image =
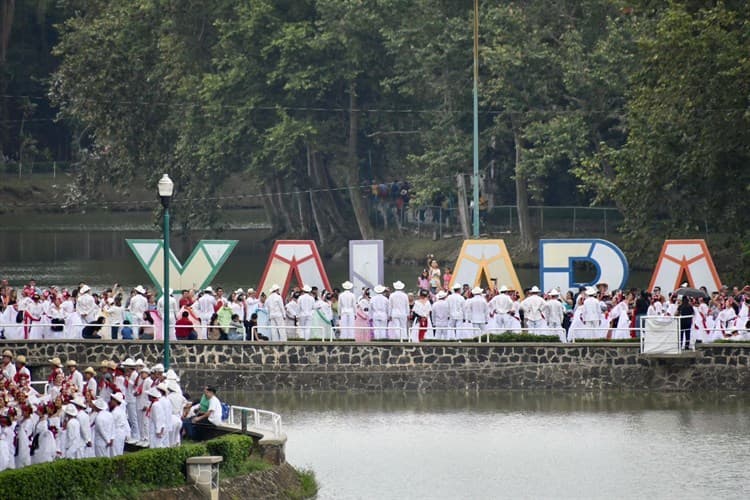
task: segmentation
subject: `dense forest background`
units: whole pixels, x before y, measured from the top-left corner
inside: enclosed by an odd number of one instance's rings
[[[3,15],[0,27],[0,137],[4,172],[26,163],[59,162],[76,176],[76,189],[67,194],[70,204],[96,203],[97,189],[105,184],[125,193],[135,185],[152,185],[167,171],[177,184],[176,215],[183,229],[214,222],[225,180],[241,171],[248,180],[245,190],[262,202],[275,233],[311,237],[326,243],[373,236],[372,184],[402,187],[411,204],[433,205],[460,198],[461,185],[471,171],[473,2],[469,0],[93,0],[0,0]],[[745,1],[518,0],[480,3],[479,70],[480,173],[483,203],[516,205],[521,246],[532,247],[536,237],[527,221],[529,204],[615,206],[624,218],[619,230],[635,253],[645,240],[701,235],[710,222],[742,269],[750,269],[750,8]]]

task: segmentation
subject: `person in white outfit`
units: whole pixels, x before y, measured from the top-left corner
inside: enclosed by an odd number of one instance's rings
[[[453,292],[446,298],[446,302],[448,303],[450,314],[449,324],[450,328],[446,337],[447,340],[454,340],[460,338],[459,332],[460,332],[464,322],[464,307],[466,299],[460,293],[462,287],[459,283],[453,286]]]
[[[389,299],[384,296],[385,286],[378,284],[373,288],[374,294],[370,302],[370,312],[373,322],[374,332],[373,336],[375,340],[382,339],[387,339],[391,338],[390,332],[387,328],[388,324],[389,310]]]
[[[489,309],[488,304],[483,294],[483,289],[479,287],[474,287],[471,292],[472,296],[465,301],[465,314],[466,320],[472,324],[473,331],[471,333],[472,336],[481,335],[485,329],[489,318]]]
[[[181,435],[183,410],[188,403],[189,403],[182,393],[178,383],[176,380],[167,380],[166,384],[167,384],[168,393],[167,398],[171,406],[171,413],[172,425],[170,433],[169,443],[172,447],[181,445]]]
[[[166,413],[163,405],[159,402],[161,398],[161,393],[156,387],[152,387],[147,393],[150,403],[146,412],[150,426],[149,439],[149,448],[166,448],[168,443],[169,429],[171,422],[170,414]]]
[[[529,295],[521,302],[520,307],[524,313],[524,317],[528,333],[536,335],[545,335],[546,324],[543,312],[545,305],[545,300],[539,296],[540,290],[537,286],[533,286],[529,291]]]
[[[90,458],[95,456],[94,446],[92,432],[92,424],[90,415],[86,412],[87,406],[86,400],[82,396],[78,395],[73,398],[72,403],[78,410],[76,417],[75,417],[79,423],[79,429],[81,440],[83,444],[81,453],[83,458]]]
[[[65,424],[64,422],[64,446],[61,454],[65,458],[74,459],[85,458],[86,443],[83,440],[81,433],[80,421],[77,417],[79,412],[75,405],[69,404],[64,407]]]
[[[310,340],[310,328],[312,321],[312,317],[316,302],[311,293],[312,289],[308,284],[302,287],[302,293],[298,299],[299,311],[299,315],[298,319],[302,337],[306,340]]]
[[[92,404],[93,435],[95,455],[97,457],[112,457],[114,450],[115,429],[113,416],[108,409],[108,403],[99,397]]]
[[[587,296],[583,303],[583,321],[587,330],[585,338],[597,338],[600,336],[601,318],[602,313],[601,309],[600,302],[596,297],[597,292],[595,288],[591,287],[588,287],[585,292],[586,296]]]
[[[170,340],[176,340],[175,327],[177,319],[178,308],[178,304],[173,295],[173,289],[169,288],[169,319],[170,327],[169,336]],[[157,311],[163,320],[164,316],[164,294],[157,300]],[[159,338],[163,339],[163,331],[162,334]]]
[[[207,339],[208,326],[212,317],[216,310],[217,302],[212,288],[210,286],[204,289],[203,293],[196,303],[196,312],[201,321],[202,327],[198,333],[198,338],[203,340]]]
[[[285,324],[285,309],[283,300],[279,292],[280,288],[278,284],[273,284],[265,304],[268,311],[270,326],[270,341],[286,341]],[[299,300],[300,306],[300,316],[302,313],[302,295]],[[310,295],[310,299],[315,303]],[[310,310],[312,312],[312,306]],[[302,318],[300,317],[300,322]]]
[[[557,289],[551,289],[548,294],[549,298],[546,300],[543,312],[547,325],[549,329],[546,333],[550,335],[558,334],[561,342],[566,343],[566,333],[562,326],[563,319],[565,312],[563,304],[559,299],[560,294]]]
[[[390,294],[389,301],[390,320],[395,329],[390,332],[394,334],[396,339],[404,339],[408,338],[407,324],[407,320],[409,313],[409,300],[407,295],[403,291],[405,284],[400,281],[393,283],[394,292]]]
[[[123,393],[119,392],[115,392],[111,396],[109,405],[114,424],[114,440],[112,456],[118,456],[123,454],[124,450],[125,441],[130,437],[131,431],[128,421],[126,409],[125,397]]]
[[[144,323],[144,314],[148,309],[148,300],[145,295],[146,291],[144,287],[139,285],[133,290],[137,293],[131,297],[128,308],[131,314],[132,327],[134,331],[137,331],[140,326]]]
[[[436,296],[436,301],[432,306],[432,322],[435,329],[435,338],[443,340],[449,340],[450,318],[450,306],[446,299],[447,295],[446,291],[440,290]]]
[[[26,404],[21,407],[22,419],[16,425],[16,437],[15,468],[19,468],[31,465],[31,445],[33,440],[34,432],[38,417],[34,414],[32,405]]]
[[[503,284],[499,290],[499,294],[492,298],[489,304],[490,314],[494,316],[495,330],[501,333],[513,330],[513,318],[510,314],[513,308],[513,302],[509,294],[509,289]]]
[[[76,310],[85,323],[92,323],[97,319],[99,310],[93,298],[90,293],[90,287],[85,284],[81,286],[76,302]]]
[[[338,298],[341,333],[341,338],[354,338],[354,332],[355,318],[357,303],[354,293],[351,291],[353,287],[353,283],[348,280],[341,284],[344,291],[340,293]]]

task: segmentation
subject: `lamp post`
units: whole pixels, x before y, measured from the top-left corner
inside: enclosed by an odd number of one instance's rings
[[[163,231],[164,271],[162,296],[164,305],[163,330],[164,354],[164,366],[165,370],[169,370],[170,361],[169,326],[170,310],[170,299],[169,292],[170,288],[169,279],[170,242],[169,237],[169,206],[175,185],[166,173],[159,181],[157,186],[162,205],[164,209],[163,216]]]
[[[472,215],[473,221],[473,238],[479,238],[479,190],[479,138],[478,115],[478,43],[479,21],[479,1],[474,0],[474,38],[473,57],[474,61],[473,82],[473,203],[474,207]]]

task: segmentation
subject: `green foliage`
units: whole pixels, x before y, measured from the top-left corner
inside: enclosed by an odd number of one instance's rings
[[[555,335],[536,335],[524,333],[520,333],[520,334],[509,332],[498,334],[490,334],[490,342],[524,342],[541,343],[539,342],[548,343],[559,343],[560,341],[559,337]],[[469,340],[472,342],[485,342],[488,335],[483,335]]]
[[[205,444],[210,455],[223,456],[223,461],[220,468],[228,473],[233,473],[249,458],[253,442],[251,437],[243,435],[227,435],[218,439],[207,441]]]
[[[20,491],[25,498],[48,499],[112,498],[117,497],[137,498],[139,493],[151,489],[174,487],[185,483],[186,467],[185,463],[188,457],[212,454],[223,456],[222,469],[230,473],[241,473],[264,469],[264,465],[249,457],[253,442],[251,437],[239,435],[227,435],[202,443],[188,443],[176,448],[148,449],[114,458],[94,458],[75,460],[58,460],[50,463],[35,465],[19,469],[3,471],[0,475],[0,498],[18,498]]]
[[[298,472],[298,476],[300,481],[300,488],[295,491],[286,491],[285,496],[291,500],[301,500],[311,498],[315,498],[318,492],[318,484],[313,470],[309,469],[303,469]]]

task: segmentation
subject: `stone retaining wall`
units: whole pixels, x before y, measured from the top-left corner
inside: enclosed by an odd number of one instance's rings
[[[718,390],[738,391],[750,389],[750,344],[714,344],[700,347],[695,357],[672,359],[641,357],[638,344],[518,344],[431,343],[419,344],[375,343],[293,343],[285,344],[195,341],[172,343],[172,365],[182,375],[184,384],[190,391],[212,382],[222,389],[254,391],[281,391],[292,390],[315,391],[447,390],[522,389],[598,390],[607,389],[675,391]],[[0,348],[26,355],[32,368],[43,367],[44,374],[34,374],[35,379],[46,378],[46,360],[56,355],[63,360],[76,359],[81,367],[98,364],[103,359],[143,358],[148,364],[162,362],[162,344],[143,341],[92,341],[74,340],[53,342],[37,341],[20,342],[0,341]]]

